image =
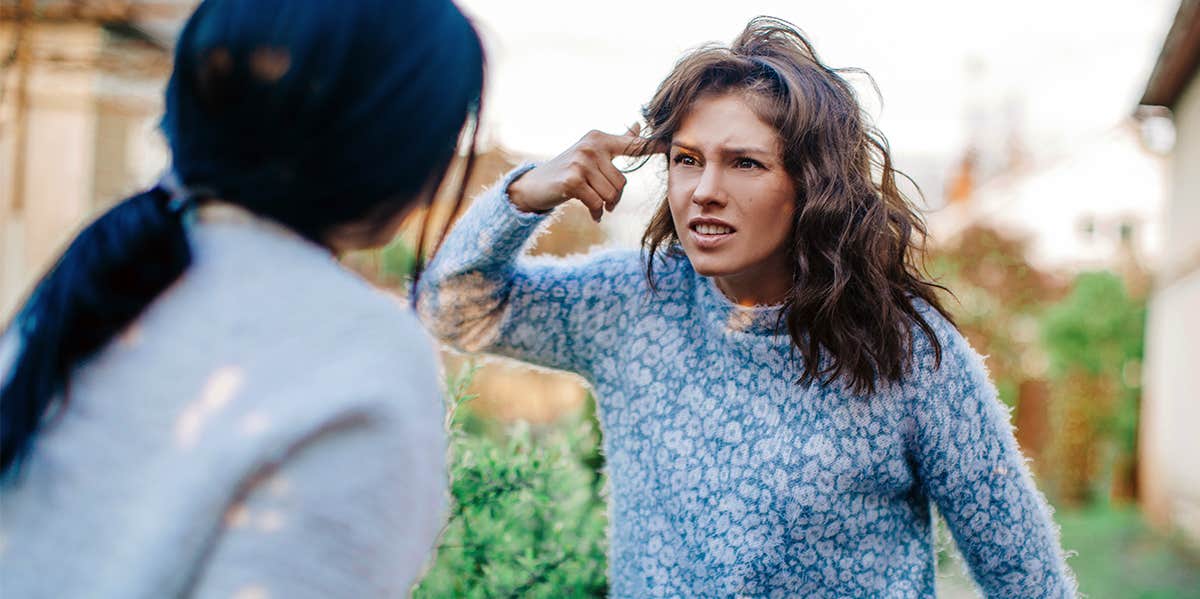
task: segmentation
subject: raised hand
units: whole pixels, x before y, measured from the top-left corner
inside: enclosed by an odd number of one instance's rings
[[[518,209],[528,212],[541,212],[549,210],[573,198],[587,206],[594,220],[599,222],[605,210],[612,211],[620,200],[627,178],[612,163],[613,157],[646,155],[660,152],[660,148],[648,146],[640,136],[640,125],[634,125],[623,135],[614,135],[594,130],[586,134],[577,142],[561,154],[529,171],[511,183],[508,190],[509,198]]]

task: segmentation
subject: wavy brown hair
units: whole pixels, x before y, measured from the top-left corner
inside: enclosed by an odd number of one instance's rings
[[[730,93],[744,94],[760,118],[779,132],[785,168],[797,186],[796,209],[788,248],[794,276],[781,316],[804,366],[798,384],[843,380],[857,393],[873,393],[881,379],[899,381],[913,364],[914,325],[922,330],[934,347],[936,362],[940,366],[942,347],[917,303],[923,301],[952,323],[935,290],[945,288],[929,279],[923,266],[926,228],[914,205],[897,186],[897,176],[908,178],[894,168],[886,138],[870,123],[844,73],[866,74],[857,69],[834,69],[821,62],[809,40],[790,23],[770,17],[756,17],[729,47],[706,45],[683,56],[643,110],[645,144],[666,148],[692,106],[699,98]],[[682,254],[682,250],[668,204],[664,198],[643,235],[647,278],[653,287],[655,253]]]

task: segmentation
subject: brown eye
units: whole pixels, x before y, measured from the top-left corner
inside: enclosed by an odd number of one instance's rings
[[[735,163],[736,168],[741,169],[748,169],[761,168],[762,164],[752,159],[746,158],[738,158]]]
[[[697,164],[696,160],[691,156],[684,154],[677,154],[673,161],[676,164],[681,164],[691,166]]]

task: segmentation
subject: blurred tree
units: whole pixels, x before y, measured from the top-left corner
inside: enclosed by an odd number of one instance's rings
[[[1111,272],[1091,272],[1078,275],[1069,295],[1046,312],[1043,323],[1043,340],[1050,359],[1052,386],[1056,399],[1052,416],[1058,434],[1053,444],[1058,496],[1064,501],[1081,503],[1100,498],[1106,484],[1117,499],[1132,499],[1134,494],[1137,419],[1141,385],[1140,378],[1146,309],[1143,301],[1130,297],[1121,278]]]

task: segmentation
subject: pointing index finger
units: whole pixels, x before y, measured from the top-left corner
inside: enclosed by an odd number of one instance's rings
[[[602,149],[614,156],[629,156],[633,157],[650,155],[666,151],[662,144],[653,143],[648,139],[635,135],[615,135],[602,133],[599,141]]]

